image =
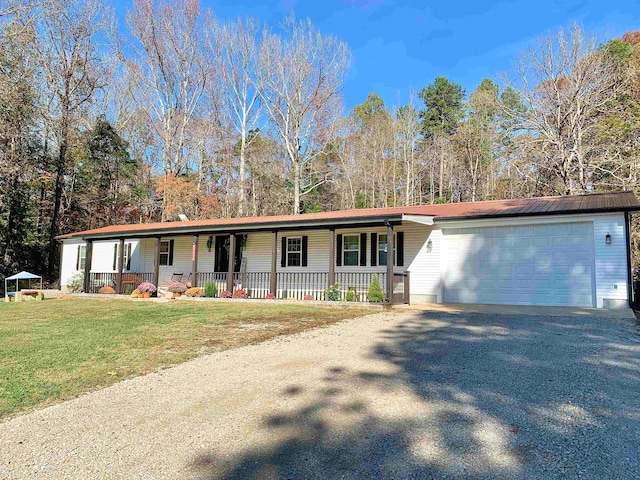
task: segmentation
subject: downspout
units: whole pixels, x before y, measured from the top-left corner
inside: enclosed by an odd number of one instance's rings
[[[629,211],[625,211],[624,215],[625,217],[625,233],[626,247],[627,267],[628,301],[629,307],[632,308],[635,306],[634,292],[633,287],[633,277],[631,259],[631,219]]]

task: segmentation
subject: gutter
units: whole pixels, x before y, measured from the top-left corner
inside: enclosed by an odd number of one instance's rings
[[[640,206],[630,207],[606,207],[594,209],[575,210],[561,210],[542,212],[491,214],[485,214],[461,216],[436,216],[435,219],[438,223],[442,222],[490,219],[503,218],[531,217],[542,216],[569,215],[576,215],[600,213],[608,213],[623,212],[627,214],[634,211],[640,211]]]
[[[279,221],[273,222],[248,223],[190,226],[190,225],[123,231],[119,232],[87,233],[67,234],[56,237],[57,240],[69,240],[73,239],[86,240],[104,240],[126,238],[149,238],[159,236],[179,236],[187,234],[206,234],[251,232],[276,230],[280,231],[331,228],[349,228],[355,226],[367,226],[382,225],[385,220],[397,226],[402,223],[403,217],[401,213],[392,215],[357,217],[351,217],[315,220],[290,221],[286,222]]]

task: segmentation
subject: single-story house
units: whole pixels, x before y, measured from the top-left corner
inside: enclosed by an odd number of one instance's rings
[[[170,280],[173,274],[183,274],[183,280],[202,287],[207,282],[217,282],[219,290],[244,288],[252,298],[264,298],[271,293],[277,298],[323,298],[326,287],[337,283],[344,296],[349,289],[363,302],[374,275],[378,277],[390,302],[428,302],[572,306],[610,308],[625,307],[633,300],[630,252],[630,214],[640,209],[640,203],[632,192],[612,193],[339,211],[297,215],[201,220],[112,226],[62,235],[61,285],[65,287],[73,276],[82,272],[85,292],[94,292],[102,286],[111,285],[122,294],[144,279],[157,285]]]

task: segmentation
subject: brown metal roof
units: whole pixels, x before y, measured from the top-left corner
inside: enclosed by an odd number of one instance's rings
[[[310,214],[214,219],[179,222],[116,225],[62,235],[57,238],[88,237],[114,237],[133,234],[148,235],[197,229],[208,230],[215,230],[252,227],[263,228],[300,225],[302,229],[306,224],[313,225],[371,221],[384,219],[399,220],[405,215],[435,216],[435,221],[461,219],[587,213],[613,211],[627,211],[640,210],[640,203],[632,192],[617,192],[615,193],[593,194],[574,196],[558,196],[431,205],[350,210],[314,213]]]

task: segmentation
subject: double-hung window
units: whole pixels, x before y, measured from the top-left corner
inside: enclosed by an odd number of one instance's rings
[[[79,270],[83,270],[85,269],[86,261],[86,245],[80,245],[79,247],[78,254],[77,269]]]
[[[170,249],[170,241],[166,240],[167,241],[161,241],[160,244],[159,261],[159,265],[164,266],[165,266],[169,265]]]
[[[287,250],[286,254],[287,262],[287,266],[292,267],[298,267],[302,265],[302,237],[287,237]]]
[[[359,266],[359,259],[360,235],[343,235],[343,266]]]
[[[386,234],[379,234],[378,237],[378,265],[383,266],[387,266],[388,250],[388,238]],[[396,251],[395,244],[396,246],[395,237],[395,233],[394,235],[394,244],[393,259],[395,265],[395,257]]]
[[[123,270],[130,270],[132,251],[132,245],[133,244],[129,243],[124,244],[123,265]],[[118,269],[119,261],[119,243],[114,244],[113,269],[115,271]]]

